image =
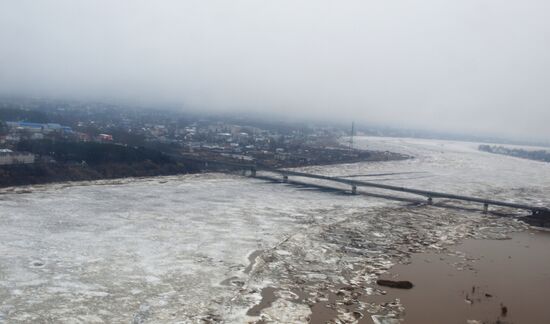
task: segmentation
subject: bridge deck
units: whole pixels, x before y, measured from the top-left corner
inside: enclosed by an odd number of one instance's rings
[[[183,160],[221,165],[245,170],[251,170],[254,177],[256,174],[256,170],[266,171],[283,175],[288,177],[289,175],[330,181],[349,185],[353,187],[369,187],[393,191],[403,192],[423,196],[431,200],[433,198],[443,198],[484,204],[485,208],[489,205],[499,206],[532,211],[535,214],[550,216],[550,208],[495,200],[475,197],[452,194],[418,189],[404,187],[350,179],[320,175],[296,171],[263,167],[247,163],[239,163],[216,160],[206,160],[199,157],[185,156]]]
[[[290,175],[309,178],[331,181],[358,187],[370,187],[413,194],[424,196],[430,198],[444,198],[464,201],[481,203],[486,205],[490,205],[514,208],[518,209],[529,210],[533,212],[540,212],[549,213],[550,209],[545,207],[527,205],[523,204],[500,201],[474,197],[453,194],[403,187],[356,180],[314,174],[288,170],[277,170],[271,169],[266,171],[277,173],[284,175]]]

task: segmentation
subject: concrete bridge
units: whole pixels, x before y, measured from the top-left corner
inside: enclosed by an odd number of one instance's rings
[[[536,206],[488,199],[475,197],[452,194],[440,192],[417,189],[405,187],[382,184],[371,182],[347,179],[348,178],[333,177],[308,173],[286,170],[268,170],[266,171],[277,173],[282,175],[282,182],[288,182],[288,176],[294,176],[324,180],[345,184],[350,186],[350,194],[357,194],[357,187],[370,187],[374,188],[408,193],[425,197],[427,205],[432,205],[435,198],[441,198],[478,203],[483,204],[483,209],[486,214],[490,205],[505,207],[531,211],[534,215],[539,214],[550,214],[550,209],[546,207]]]
[[[202,161],[202,163],[224,166],[231,170],[240,170],[244,173],[249,172],[249,176],[257,177],[257,171],[265,171],[277,174],[281,177],[279,182],[286,183],[290,183],[289,176],[297,177],[315,179],[344,184],[349,186],[349,193],[353,194],[357,194],[357,187],[367,187],[381,189],[390,191],[407,193],[423,197],[428,205],[432,205],[437,198],[448,199],[476,203],[482,204],[484,213],[488,213],[490,206],[497,206],[530,211],[532,214],[530,218],[545,226],[550,226],[550,208],[546,207],[481,198],[426,190],[370,182],[338,177],[334,177],[308,173],[296,171],[258,166],[254,164],[240,163],[230,163],[222,161]],[[337,189],[315,184],[311,184],[303,182],[293,182],[298,184],[307,186],[330,189]],[[266,177],[272,181],[273,178]]]

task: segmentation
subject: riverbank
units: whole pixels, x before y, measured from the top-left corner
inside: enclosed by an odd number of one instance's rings
[[[51,163],[20,164],[5,166],[0,166],[0,188],[7,187],[75,181],[84,181],[138,177],[148,177],[192,173],[197,171],[184,164],[172,162],[168,163],[155,163],[151,161],[142,161],[128,164],[122,163],[108,163],[97,165],[63,164]]]
[[[144,147],[136,147],[106,143],[39,140],[21,141],[17,146],[17,150],[21,152],[27,152],[34,155],[36,159],[35,163],[22,164],[0,165],[0,187],[42,184],[56,182],[79,181],[169,175],[194,172],[199,171],[183,163],[174,160],[164,153],[158,150]]]
[[[218,172],[233,171],[237,169],[234,165],[243,164],[241,160],[233,159],[217,155],[199,155],[192,158],[185,156],[177,157],[171,156],[156,160],[139,160],[128,163],[107,161],[93,164],[72,162],[66,163],[42,163],[7,165],[0,165],[0,188],[5,187],[20,186],[72,181],[85,181],[114,179],[136,177],[148,177],[207,172],[211,171]],[[290,168],[295,167],[332,165],[343,163],[376,162],[405,160],[412,157],[403,154],[379,151],[359,151],[356,154],[337,159],[333,158],[322,158],[322,155],[316,155],[307,160],[300,162],[293,160],[279,161],[275,164],[268,161],[260,160],[255,161],[259,168],[264,167]],[[220,163],[204,163],[204,161],[216,161]]]

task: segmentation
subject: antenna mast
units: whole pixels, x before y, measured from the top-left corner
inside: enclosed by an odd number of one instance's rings
[[[352,122],[351,133],[350,135],[349,146],[350,151],[353,150],[353,144],[354,128],[354,122]]]

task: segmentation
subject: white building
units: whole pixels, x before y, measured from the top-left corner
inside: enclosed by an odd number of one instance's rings
[[[34,155],[30,153],[18,152],[13,152],[12,150],[6,149],[0,149],[0,165],[23,164],[27,164],[34,163],[35,161],[35,157]]]

